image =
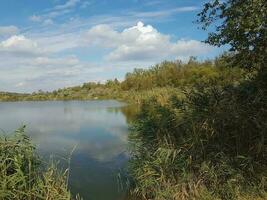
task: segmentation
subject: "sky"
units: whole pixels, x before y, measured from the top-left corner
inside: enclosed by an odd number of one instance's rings
[[[117,78],[122,81],[127,72],[131,72],[135,68],[146,68],[166,60],[181,60],[185,62],[191,56],[196,56],[199,60],[211,59],[224,51],[201,42],[207,38],[208,33],[200,29],[196,23],[197,15],[201,10],[204,0],[18,0],[0,0],[0,91],[21,92],[31,92],[39,90],[50,91],[60,88],[79,85],[85,82],[95,81],[104,82],[109,79]]]

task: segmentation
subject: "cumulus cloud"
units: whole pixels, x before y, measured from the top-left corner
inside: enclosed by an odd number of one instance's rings
[[[0,91],[6,91],[29,92],[36,91],[40,89],[45,90],[52,90],[65,87],[70,86],[78,85],[89,80],[96,80],[97,75],[102,69],[90,63],[81,61],[75,56],[58,56],[54,57],[50,56],[45,56],[27,57],[23,56],[19,57],[10,55],[5,56],[2,54],[0,54],[0,59],[4,61],[0,63],[1,74],[0,72],[0,78],[1,82],[0,87]]]
[[[124,74],[136,67],[147,67],[165,59],[186,58],[190,56],[207,55],[212,48],[196,40],[185,39],[175,40],[170,36],[162,33],[152,26],[140,22],[133,26],[127,25],[128,28],[119,29],[112,25],[102,24],[93,26],[89,29],[84,29],[77,31],[63,29],[53,32],[30,32],[23,35],[14,35],[0,40],[0,67],[1,71],[0,76],[0,90],[18,91],[20,92],[41,90],[51,90],[62,87],[78,85],[84,82],[93,81],[101,81],[113,78],[118,75],[121,80]],[[93,63],[89,61],[90,57],[96,60],[95,55],[98,59]],[[119,62],[124,62],[121,66]]]
[[[26,36],[20,35],[15,35],[5,40],[0,43],[0,52],[5,53],[10,53],[18,55],[20,54],[25,55],[38,54],[42,52],[42,51],[38,46],[38,44],[34,41],[25,37]]]
[[[138,22],[136,26],[124,29],[123,31],[119,32],[115,30],[111,27],[107,25],[98,25],[90,29],[85,36],[85,40],[88,44],[111,49],[111,51],[106,57],[106,59],[112,61],[153,60],[158,60],[185,57],[202,55],[208,53],[211,49],[211,47],[196,40],[187,40],[183,39],[172,42],[170,36],[158,32],[155,28],[150,25],[145,25],[141,22]]]
[[[3,36],[8,36],[16,34],[20,31],[19,30],[16,26],[0,26],[0,37]]]
[[[70,49],[79,47],[81,45],[77,42],[79,41],[79,37],[75,34],[62,34],[60,35],[52,36],[36,37],[27,37],[23,35],[14,35],[6,39],[7,40],[0,41],[0,53],[11,54],[15,56],[30,56],[34,57],[42,55],[51,55],[55,53],[59,53]]]

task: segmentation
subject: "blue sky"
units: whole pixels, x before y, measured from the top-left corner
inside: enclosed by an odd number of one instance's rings
[[[200,29],[195,22],[197,14],[205,1],[187,0],[37,0],[1,0],[0,12],[0,91],[31,92],[41,89],[49,91],[66,86],[80,85],[84,82],[93,81],[99,81],[103,82],[108,79],[118,78],[122,80],[125,74],[138,67],[146,68],[164,60],[174,60],[178,59],[186,61],[190,55],[196,56],[200,59],[212,58],[221,53],[223,49],[217,49],[200,42],[207,37],[207,33]]]

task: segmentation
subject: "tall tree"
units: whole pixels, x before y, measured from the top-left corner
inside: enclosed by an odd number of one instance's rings
[[[202,24],[202,28],[205,30],[212,27],[214,31],[210,33],[206,41],[208,43],[215,46],[230,45],[230,51],[233,52],[234,64],[247,69],[258,69],[256,70],[267,68],[267,0],[213,0],[205,4],[203,10],[198,14],[199,18],[198,22]]]

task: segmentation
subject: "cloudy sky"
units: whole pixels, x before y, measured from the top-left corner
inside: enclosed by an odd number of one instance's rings
[[[145,68],[162,61],[180,59],[184,61],[191,55],[196,56],[200,59],[212,58],[222,52],[222,49],[216,49],[200,42],[207,37],[207,33],[198,28],[197,24],[193,23],[204,2],[204,0],[71,0],[1,0],[0,13],[0,91],[29,92],[36,91],[40,89],[48,91],[67,86],[79,85],[89,81],[99,81],[103,82],[108,79],[118,78],[122,80],[125,74],[136,68]]]

